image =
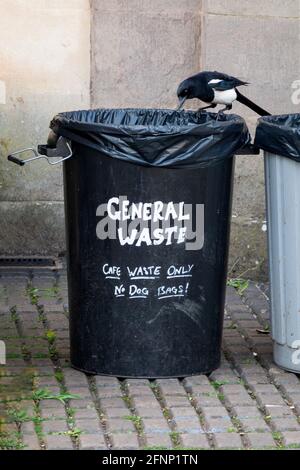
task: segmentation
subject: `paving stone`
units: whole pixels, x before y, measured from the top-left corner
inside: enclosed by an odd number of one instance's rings
[[[294,416],[290,416],[290,417],[281,418],[277,417],[276,418],[272,418],[271,423],[277,431],[300,431],[300,425],[297,420]]]
[[[295,445],[300,447],[300,431],[286,431],[282,433],[283,437],[284,444],[287,446]]]
[[[105,415],[108,419],[113,418],[123,418],[126,416],[130,415],[130,410],[124,406],[125,407],[119,408],[106,408],[105,411]],[[138,414],[139,416],[141,415],[139,414]]]
[[[185,418],[180,418],[175,420],[176,425],[176,429],[181,433],[190,433],[194,434],[204,432],[202,427],[197,417],[183,417]]]
[[[89,409],[94,407],[94,403],[92,399],[93,398],[80,398],[78,399],[73,399],[69,400],[69,406],[72,408],[77,409],[81,408],[85,409]]]
[[[231,429],[234,428],[229,416],[225,416],[221,418],[207,418],[206,421],[208,429],[209,432],[213,433],[217,433],[230,432]]]
[[[100,396],[100,401],[101,405],[104,409],[109,408],[122,408],[127,409],[127,408],[123,399],[121,398],[116,397],[110,398],[101,398]]]
[[[19,401],[14,402],[10,402],[8,408],[15,409],[13,410],[18,410],[24,412],[29,416],[34,416],[35,413],[34,408],[34,402],[31,400],[25,400],[27,399]],[[2,378],[1,381],[2,383]]]
[[[291,416],[293,416],[293,413],[289,407],[290,406],[284,405],[266,405],[265,408],[266,414],[272,417],[272,418],[279,417],[283,418]]]
[[[257,402],[258,402],[260,406],[265,407],[267,407],[271,405],[280,405],[284,406],[285,402],[282,397],[279,393],[276,394],[260,393],[256,395]]]
[[[113,418],[108,420],[107,425],[109,432],[113,433],[118,432],[122,432],[126,433],[135,432],[135,427],[133,421],[126,419]]]
[[[161,390],[164,396],[168,397],[169,396],[173,398],[174,397],[186,397],[186,393],[182,384],[179,380],[175,379],[169,379],[165,380],[159,379],[161,380],[157,380],[157,384]]]
[[[189,407],[183,407],[173,408],[172,410],[172,414],[175,420],[177,420],[183,418],[197,418],[198,420],[198,415],[194,408],[191,406]]]
[[[209,385],[210,383],[208,377],[205,375],[198,375],[196,376],[189,377],[185,379],[184,379],[183,383],[189,388],[192,388],[199,385],[200,386]]]
[[[239,384],[235,383],[236,384],[228,384],[224,383],[226,384],[221,385],[219,389],[221,391],[224,393],[232,395],[232,394],[234,395],[238,394],[245,393],[245,390],[243,386]]]
[[[225,416],[228,417],[227,411],[226,411],[225,407],[221,406],[216,406],[218,407],[207,407],[203,408],[203,413],[206,419],[207,418],[221,418]]]
[[[255,449],[272,448],[276,448],[276,444],[273,438],[271,433],[264,432],[264,433],[258,432],[260,433],[247,433],[247,438],[250,442],[251,446],[251,448]]]
[[[252,357],[250,363],[243,363],[241,364],[242,374],[257,375],[261,375],[264,377],[266,377],[266,372],[259,364],[255,363],[255,359]]]
[[[64,432],[68,431],[68,428],[65,420],[51,420],[47,421],[44,421],[42,424],[43,432],[46,433],[51,433]]]
[[[50,370],[51,368],[53,373],[53,364],[50,358],[49,357],[45,358],[37,357],[32,356],[31,361],[33,367],[43,366],[45,368],[46,365],[49,369]]]
[[[69,436],[63,435],[47,435],[45,438],[46,442],[46,446],[48,450],[71,450],[73,449],[73,445],[71,440]]]
[[[102,376],[99,375],[94,377],[95,382],[97,387],[104,387],[113,386],[119,389],[120,387],[120,383],[118,379],[114,377],[110,377]]]
[[[42,417],[42,418],[47,419],[53,420],[54,419],[66,419],[66,412],[64,408],[63,408],[57,407],[59,408],[43,408],[41,413]]]
[[[268,384],[269,382],[269,380],[265,373],[259,374],[261,373],[249,373],[245,372],[247,373],[242,373],[242,377],[246,380],[247,383],[251,388],[257,384]]]
[[[138,449],[139,447],[138,439],[136,434],[132,433],[115,433],[112,435],[113,447],[115,449]]]
[[[122,394],[120,389],[116,387],[112,387],[106,386],[108,387],[102,387],[98,389],[97,389],[100,400],[115,398],[122,400]]]
[[[74,369],[67,369],[63,370],[64,379],[67,385],[71,387],[73,386],[78,387],[82,385],[82,386],[87,387],[87,380],[85,374],[81,372]]]
[[[224,370],[220,370],[218,369],[210,374],[210,377],[211,381],[216,382],[222,382],[226,384],[235,383],[239,383],[240,379],[240,378],[229,369],[225,371]]]
[[[187,407],[191,406],[190,401],[187,396],[188,395],[182,396],[177,396],[173,395],[175,396],[166,396],[164,397],[168,407],[170,408],[177,407]]]
[[[146,406],[142,404],[137,406],[135,403],[136,414],[141,417],[144,418],[159,418],[163,416],[163,413],[159,405],[155,406],[155,404],[154,403],[152,407]],[[111,415],[111,411],[115,409],[111,409],[110,412]]]
[[[221,449],[239,449],[243,448],[243,446],[240,435],[236,433],[232,432],[222,433],[224,432],[216,434],[215,433],[214,437],[216,448]]]
[[[95,408],[78,408],[80,409],[76,409],[74,415],[76,421],[78,420],[80,423],[80,420],[85,419],[96,419],[98,418],[98,414]]]
[[[59,386],[57,384],[55,385],[39,385],[39,388],[45,389],[51,393],[51,395],[59,395],[61,391]],[[53,399],[52,400],[52,401],[57,402],[57,400]]]
[[[131,386],[145,387],[151,387],[151,386],[153,383],[154,382],[147,379],[145,379],[139,378],[141,379],[137,379],[131,378],[133,379],[126,379],[126,383]]]
[[[155,433],[162,433],[171,432],[171,431],[166,420],[162,419],[152,418],[150,419],[144,419],[143,422],[144,429],[146,434]]]
[[[165,447],[166,449],[170,449],[173,447],[171,439],[169,434],[167,433],[154,433],[148,432],[146,435],[147,447],[160,447],[158,448]]]
[[[32,421],[27,421],[29,422],[23,422],[21,425],[21,431],[23,435],[36,435],[34,424]]]
[[[293,373],[290,373],[282,371],[282,369],[277,369],[273,367],[268,371],[277,384],[283,385],[283,384],[292,386],[294,385],[296,389],[300,390],[300,381],[297,375]]]
[[[289,398],[293,403],[293,405],[298,406],[299,406],[300,402],[300,396],[299,392],[295,393],[294,392],[290,392],[289,394]]]
[[[244,419],[251,418],[257,418],[261,417],[261,413],[252,403],[252,406],[235,406],[234,409],[235,414],[237,415],[239,419],[244,418]]]
[[[239,393],[231,394],[226,392],[225,397],[225,401],[231,405],[232,406],[238,406],[236,405],[245,406],[250,406],[252,405],[254,400],[250,397],[246,391],[242,391]]]
[[[283,384],[279,385],[280,389],[280,390],[288,399],[292,400],[292,395],[297,396],[298,394],[298,401],[300,398],[300,386],[292,383],[290,384]]]
[[[15,423],[10,423],[4,422],[6,423],[0,422],[0,430],[1,432],[10,433],[16,433],[18,429]]]
[[[134,405],[136,409],[144,409],[142,408],[149,409],[160,409],[160,406],[158,402],[153,395],[153,398],[145,397],[134,397],[133,400]]]
[[[208,381],[208,384],[199,385],[197,384],[192,387],[191,388],[191,392],[193,396],[204,395],[217,395],[217,391]]]
[[[143,383],[139,385],[134,382],[130,380],[127,380],[128,389],[131,396],[136,396],[134,395],[141,396],[153,396],[153,391],[148,381]]]
[[[218,407],[220,403],[217,392],[211,392],[209,393],[193,395],[194,402],[195,402],[197,407],[199,408],[208,407]]]
[[[238,418],[241,424],[243,429],[246,433],[253,432],[266,432],[271,431],[269,427],[266,423],[263,418]]]
[[[257,384],[253,389],[254,393],[258,394],[260,393],[266,395],[264,394],[271,395],[279,395],[279,393],[274,385],[270,384],[267,385],[263,384]]]
[[[93,434],[81,434],[80,437],[80,449],[85,450],[106,450],[107,448],[104,437],[101,433],[95,433]]]
[[[76,395],[81,399],[87,399],[91,400],[91,395],[90,391],[88,387],[69,387],[68,385],[68,392],[74,395]]]
[[[33,435],[25,434],[27,435],[23,435],[22,439],[25,446],[24,450],[41,450],[37,436],[32,434]]]
[[[42,411],[42,413],[44,409],[53,409],[58,410],[56,409],[64,410],[64,405],[60,401],[53,399],[45,399],[40,401],[40,408]]]
[[[182,443],[183,447],[189,448],[208,449],[211,447],[205,434],[185,433],[180,434],[180,436]]]

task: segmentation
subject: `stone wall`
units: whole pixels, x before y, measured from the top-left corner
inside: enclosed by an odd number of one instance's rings
[[[44,160],[22,168],[6,161],[7,154],[14,150],[46,142],[51,118],[60,111],[89,107],[90,53],[90,8],[88,0],[29,0],[1,0],[0,25],[0,209],[0,254],[18,255],[25,254],[56,254],[64,249],[64,222],[61,165],[50,167]]]

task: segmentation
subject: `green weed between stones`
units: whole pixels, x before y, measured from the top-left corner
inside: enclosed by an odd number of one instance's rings
[[[10,312],[12,321],[16,323],[19,319],[18,316],[16,306],[13,306],[10,308]]]
[[[63,384],[64,380],[64,376],[62,370],[58,369],[57,369],[54,374],[55,377],[57,381],[61,384]]]
[[[224,385],[228,384],[231,382],[224,380],[214,380],[216,381],[211,381],[211,385],[215,388],[214,389],[218,391],[221,386]]]
[[[69,436],[72,438],[79,438],[81,434],[84,434],[84,431],[83,431],[78,428],[76,428],[66,431],[54,432],[48,433],[51,435],[62,435]]]
[[[280,432],[272,432],[272,436],[277,445],[281,448],[284,447],[282,439],[282,436]]]
[[[294,443],[296,444],[290,444],[286,446],[285,445],[285,449],[300,449],[300,443],[298,444]]]
[[[41,289],[40,290],[41,294],[42,292],[43,297],[50,299],[58,296],[59,292],[59,290],[58,286],[55,285],[49,288]]]
[[[127,415],[123,417],[126,420],[133,422],[139,434],[141,434],[143,431],[142,423],[142,419],[140,416],[136,415]]]
[[[172,442],[175,448],[177,449],[180,445],[181,444],[180,439],[180,434],[176,431],[171,431],[169,434]]]
[[[42,296],[46,299],[51,299],[57,297],[58,299],[59,291],[59,290],[57,286],[53,286],[49,288],[41,289],[36,288],[31,285],[29,285],[26,289],[26,294],[29,298],[32,305],[37,305],[40,297]]]
[[[227,280],[227,286],[235,288],[239,294],[240,295],[242,295],[245,290],[249,287],[249,281],[242,278],[232,278]]]
[[[56,394],[52,394],[49,390],[45,389],[40,389],[33,391],[31,398],[36,402],[38,402],[42,400],[50,399],[57,400],[63,403],[63,404],[67,401],[71,399],[78,399],[82,398],[78,395],[73,394],[65,392],[64,393]]]
[[[11,422],[12,420],[18,424],[19,424],[30,421],[33,420],[31,419],[33,418],[28,415],[26,410],[19,409],[13,408],[9,408],[7,411],[8,416]]]
[[[233,427],[228,427],[226,430],[227,433],[236,433],[236,429]]]
[[[52,346],[55,341],[57,337],[56,332],[52,330],[51,331],[50,329],[45,332],[45,338],[51,346]]]
[[[163,408],[162,410],[164,418],[168,421],[171,421],[172,420],[172,416],[170,410],[166,408]]]
[[[39,289],[35,288],[34,287],[29,285],[26,289],[26,293],[29,298],[32,305],[36,305],[38,304],[39,296]]]
[[[75,422],[75,409],[71,407],[67,407],[66,409],[67,417],[67,421],[70,427],[73,427]]]
[[[0,450],[21,450],[25,448],[25,446],[21,440],[21,436],[19,432],[8,433],[4,432],[0,432]]]

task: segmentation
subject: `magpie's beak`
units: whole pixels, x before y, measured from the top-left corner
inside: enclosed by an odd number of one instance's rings
[[[187,98],[186,96],[183,97],[179,99],[179,104],[176,110],[177,111],[179,111],[181,109]]]

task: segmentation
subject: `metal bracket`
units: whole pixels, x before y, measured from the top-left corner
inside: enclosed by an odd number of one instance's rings
[[[65,139],[60,136],[57,142],[56,147],[54,147],[47,145],[39,145],[37,149],[30,147],[22,149],[18,151],[12,153],[8,156],[8,160],[21,166],[38,159],[46,159],[49,165],[54,165],[58,164],[72,157],[73,155],[70,143]],[[36,156],[23,160],[15,156],[26,152],[31,152]],[[56,161],[51,161],[50,158],[60,158]]]

